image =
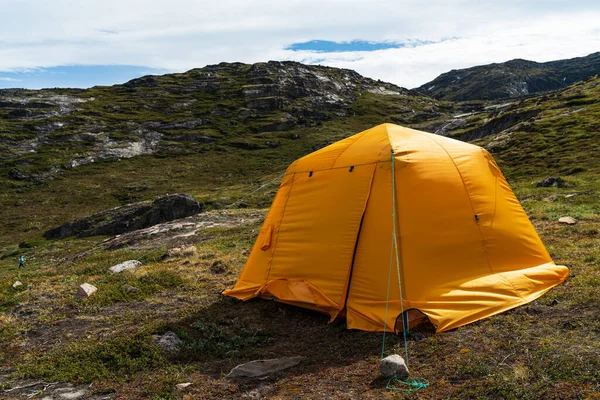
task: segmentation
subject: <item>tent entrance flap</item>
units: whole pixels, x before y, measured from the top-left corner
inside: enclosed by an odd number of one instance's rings
[[[310,295],[295,299],[293,292],[307,294],[307,290],[299,290],[298,282],[303,282],[301,286],[312,287],[311,293],[317,292],[329,300],[325,311],[334,317],[344,307],[352,262],[360,226],[369,196],[376,164],[358,165],[353,168],[338,168],[295,174],[294,181],[279,229],[272,260],[260,295],[264,296],[268,293],[277,298],[277,294],[269,292],[270,283],[278,280],[277,292],[286,294],[285,302],[299,301],[305,303],[310,303]],[[291,285],[289,289],[283,290],[281,284]],[[313,304],[322,309],[324,304]]]

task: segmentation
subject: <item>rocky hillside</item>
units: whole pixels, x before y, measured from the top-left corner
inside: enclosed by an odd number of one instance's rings
[[[227,203],[234,192],[215,198],[209,191],[251,182],[281,171],[294,159],[358,131],[385,121],[413,125],[439,119],[445,120],[460,112],[455,106],[391,84],[366,78],[350,70],[305,65],[293,62],[270,62],[256,64],[224,63],[177,74],[144,77],[119,85],[81,90],[62,89],[40,90],[0,90],[0,194],[16,201],[17,213],[0,221],[0,236],[14,234],[21,240],[40,229],[58,225],[104,209],[173,192],[200,194],[209,208],[217,202]],[[31,221],[47,211],[51,219]],[[70,200],[65,200],[64,193],[72,193]],[[79,207],[65,206],[74,201]]]
[[[519,59],[508,61],[504,63],[497,63],[450,71],[415,89],[423,93],[438,99],[457,101],[480,100],[489,100],[518,97],[562,88],[600,73],[600,51],[588,56],[542,63]]]
[[[156,153],[168,155],[238,148],[252,150],[278,147],[288,140],[298,139],[293,135],[277,134],[299,128],[313,127],[329,121],[372,112],[361,108],[364,99],[394,99],[393,114],[404,115],[407,121],[428,118],[441,114],[436,102],[416,92],[364,77],[350,70],[304,65],[292,62],[269,62],[249,65],[239,63],[214,65],[180,74],[141,77],[125,84],[108,87],[97,87],[87,90],[44,90],[40,91],[0,90],[0,168],[4,177],[40,183],[66,170],[101,161],[111,161]]]

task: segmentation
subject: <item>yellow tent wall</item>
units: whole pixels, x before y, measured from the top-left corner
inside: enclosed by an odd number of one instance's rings
[[[399,269],[404,300],[401,308],[395,259],[393,267],[386,326],[393,330],[402,309],[419,309],[441,331],[463,325],[534,300],[567,277],[568,269],[554,264],[491,155],[480,147],[443,137],[390,124],[383,124],[333,144],[296,161],[289,167],[236,287],[223,293],[243,300],[262,297],[329,313],[333,318],[345,314],[348,328],[383,331],[392,245],[392,223],[396,222]],[[396,219],[392,220],[392,149],[395,167]]]

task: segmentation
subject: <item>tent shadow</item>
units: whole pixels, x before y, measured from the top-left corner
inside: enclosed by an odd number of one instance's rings
[[[378,361],[381,355],[382,333],[347,330],[344,318],[328,323],[328,315],[297,307],[260,299],[243,302],[227,297],[223,297],[185,318],[166,325],[163,330],[172,330],[184,340],[183,350],[172,361],[195,365],[199,372],[216,378],[223,377],[235,366],[253,360],[303,356],[303,360],[299,365],[259,379],[263,383],[273,382],[285,377],[321,372],[333,367],[346,367],[357,363],[371,372],[374,379],[371,384],[377,387],[385,387],[385,381],[378,380]],[[402,343],[402,336],[387,334],[385,348],[389,351]],[[424,331],[415,336],[411,332],[407,340],[420,340],[433,331]],[[243,385],[257,379],[236,378],[237,382]]]

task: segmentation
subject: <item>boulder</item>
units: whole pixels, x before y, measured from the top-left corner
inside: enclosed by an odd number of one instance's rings
[[[157,198],[152,201],[139,202],[103,211],[51,229],[44,233],[45,239],[61,239],[71,236],[84,237],[100,235],[116,235],[129,232],[197,214],[204,211],[204,204],[200,203],[190,196],[183,194],[174,194]]]
[[[140,261],[136,260],[130,260],[123,262],[113,266],[109,268],[109,271],[113,273],[119,273],[126,270],[133,270],[143,265]]]
[[[536,184],[537,187],[563,187],[565,186],[565,182],[562,178],[556,177],[549,177],[544,179]]]
[[[403,379],[409,377],[409,371],[404,359],[400,355],[394,354],[383,358],[380,362],[380,371],[382,376],[386,378],[396,377]]]
[[[558,222],[570,225],[576,224],[577,222],[577,220],[571,217],[567,216],[559,218]]]
[[[94,286],[88,283],[82,283],[84,284],[80,285],[75,295],[75,299],[77,300],[82,298],[86,298],[91,296],[97,292],[97,288]]]
[[[227,376],[230,377],[247,377],[254,378],[269,375],[297,365],[305,358],[301,356],[295,356],[297,357],[281,358],[277,359],[257,360],[242,364],[239,365],[233,368]]]
[[[12,288],[16,289],[24,285],[23,284],[23,283],[17,280],[13,283]]]

